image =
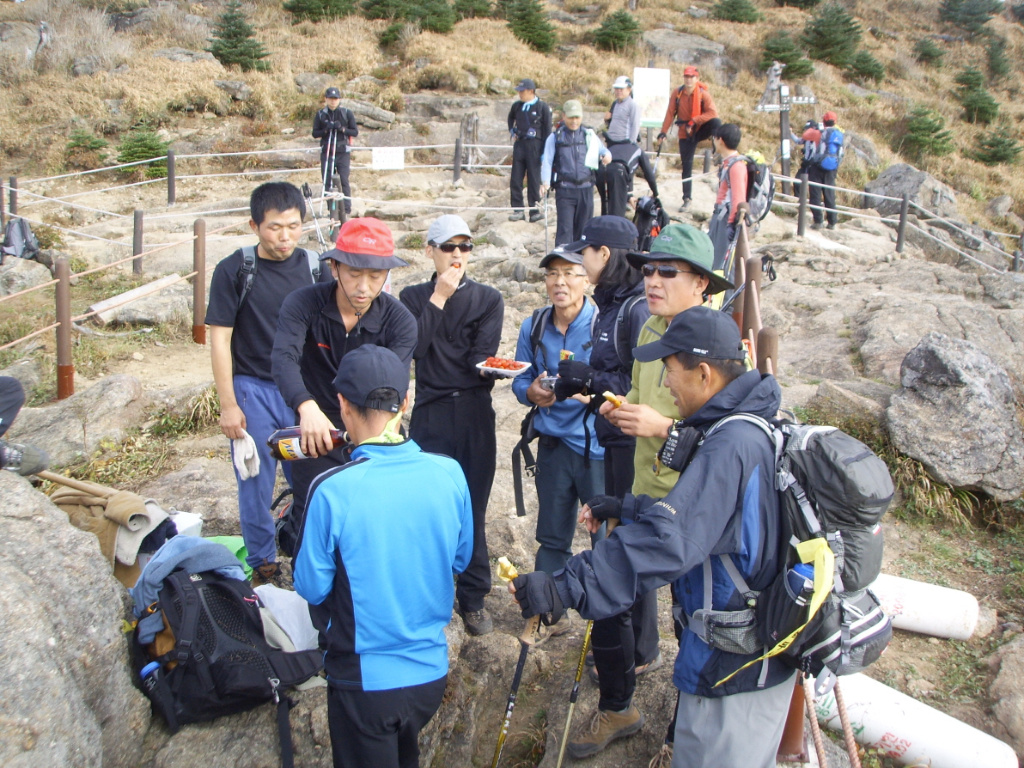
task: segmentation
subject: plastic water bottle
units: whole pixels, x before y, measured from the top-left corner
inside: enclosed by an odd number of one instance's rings
[[[143,685],[147,691],[152,691],[159,677],[161,665],[158,661],[152,661],[145,665],[140,672],[140,676],[142,680]]]
[[[813,564],[799,563],[790,569],[787,575],[787,581],[790,592],[794,598],[798,598],[803,595],[808,595],[813,591],[814,569]]]

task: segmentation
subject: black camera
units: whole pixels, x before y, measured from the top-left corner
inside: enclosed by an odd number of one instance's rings
[[[676,421],[669,431],[669,435],[659,452],[658,457],[661,464],[666,467],[680,473],[686,468],[703,439],[703,432],[693,427],[685,426],[684,421]]]

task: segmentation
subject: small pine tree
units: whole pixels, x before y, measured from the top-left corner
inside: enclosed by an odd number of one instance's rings
[[[357,7],[355,0],[289,0],[281,7],[293,16],[293,24],[304,20],[316,22],[334,20],[356,13]]]
[[[1007,53],[1007,42],[1006,38],[999,36],[990,37],[986,46],[987,64],[989,76],[992,81],[1000,80],[1008,76],[1011,70],[1011,65]]]
[[[812,8],[819,4],[820,0],[775,0],[777,5],[781,7],[788,6],[806,9]]]
[[[634,17],[625,10],[619,10],[606,17],[594,34],[594,41],[596,46],[601,49],[617,52],[621,52],[637,42],[640,36],[640,28]],[[748,0],[740,0],[745,3]]]
[[[1001,0],[942,0],[939,7],[939,19],[959,28],[970,36],[974,36],[980,33],[991,17],[1002,10],[1003,4]]]
[[[853,56],[859,44],[862,34],[860,25],[843,6],[836,2],[829,2],[821,8],[817,14],[807,22],[801,39],[807,50],[810,58],[827,62],[839,68],[845,68]]]
[[[548,53],[554,49],[557,38],[554,28],[548,19],[540,0],[514,0],[508,12],[508,25],[515,36],[539,52]]]
[[[1009,164],[1014,164],[1024,148],[1014,139],[1008,127],[1003,126],[996,130],[985,133],[979,141],[979,150],[972,155],[976,160],[990,166]]]
[[[779,32],[770,36],[765,40],[762,57],[758,67],[766,72],[776,60],[786,65],[783,75],[786,79],[802,78],[814,72],[814,65],[805,57],[787,32]]]
[[[164,159],[128,168],[123,171],[126,175],[149,179],[166,177],[167,173],[166,155],[170,143],[162,141],[156,133],[147,127],[139,127],[128,133],[118,146],[118,163],[132,163],[153,158],[163,157]]]
[[[959,72],[955,77],[955,81],[960,87],[958,90],[962,93],[982,88],[984,83],[984,76],[976,67],[968,67]]]
[[[938,67],[941,66],[944,55],[944,51],[930,38],[923,38],[918,40],[914,47],[914,54],[917,61],[925,65]]]
[[[99,167],[106,160],[106,153],[102,152],[109,145],[106,140],[85,129],[77,129],[70,134],[66,147],[66,165],[71,168],[85,170]]]
[[[951,131],[945,129],[945,121],[940,115],[922,106],[918,106],[913,110],[908,119],[906,132],[899,145],[893,148],[919,162],[928,156],[942,156],[950,154],[954,148]]]
[[[364,16],[369,19],[399,20],[411,18],[412,6],[409,0],[364,0],[362,7]]]
[[[761,20],[762,16],[754,5],[748,0],[719,0],[712,8],[712,14],[715,19],[744,23],[755,23]]]
[[[381,47],[388,47],[398,42],[401,37],[402,31],[405,25],[403,21],[392,22],[379,36],[378,40]]]
[[[458,18],[454,9],[446,0],[421,0],[410,10],[410,18],[418,20],[423,30],[443,34],[451,32]]]
[[[884,78],[885,72],[884,66],[866,50],[861,49],[851,58],[845,70],[852,78],[861,82],[872,81],[879,84]]]
[[[492,8],[489,0],[455,0],[454,5],[454,9],[459,19],[474,18],[486,18],[492,16]]]
[[[998,114],[999,105],[991,95],[985,89],[980,88],[962,92],[960,96],[960,103],[964,109],[963,117],[967,122],[987,124],[995,120]]]
[[[269,63],[263,60],[270,54],[255,37],[255,31],[246,18],[239,0],[230,0],[225,11],[215,24],[210,46],[206,50],[225,66],[238,65],[242,71],[269,71]]]

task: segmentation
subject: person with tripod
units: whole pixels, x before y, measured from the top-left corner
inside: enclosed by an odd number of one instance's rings
[[[333,175],[338,172],[346,213],[351,214],[351,190],[349,181],[350,169],[350,140],[358,135],[358,128],[354,113],[350,110],[340,106],[341,96],[338,87],[331,87],[325,90],[325,106],[315,114],[312,132],[312,137],[320,139],[321,152],[320,157],[321,176],[324,194],[334,189]]]

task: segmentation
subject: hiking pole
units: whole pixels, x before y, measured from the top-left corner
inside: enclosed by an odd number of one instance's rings
[[[569,701],[569,706],[566,723],[561,742],[556,768],[561,768],[566,750],[573,715],[579,693],[580,683],[585,663],[586,656],[589,648],[592,629],[594,624],[593,620],[588,620],[586,627],[582,648]]]
[[[308,183],[304,183],[301,189],[309,205],[309,210],[314,222],[318,242],[323,251],[326,251],[328,247],[321,230],[317,216],[314,210],[311,188]]]
[[[545,254],[549,253],[548,210],[548,189],[545,193],[543,200],[544,221],[545,239]]]
[[[511,687],[492,762],[490,768],[497,768],[506,740],[512,714],[515,704],[530,645],[520,636],[520,652]],[[518,577],[518,573],[507,557],[501,557],[498,561],[499,566],[498,575],[501,581],[508,582]]]
[[[334,159],[336,149],[337,131],[332,128],[328,137],[327,150],[327,156],[325,161],[322,186],[322,194],[320,204],[320,214],[322,215],[324,211],[324,206],[328,189],[328,181],[332,179],[333,175]]]

